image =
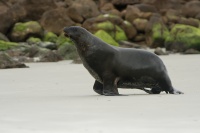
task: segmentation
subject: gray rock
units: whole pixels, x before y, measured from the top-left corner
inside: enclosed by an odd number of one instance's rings
[[[40,47],[45,48],[52,50],[56,50],[57,49],[57,45],[55,43],[51,42],[40,42],[39,45]]]
[[[184,52],[182,53],[185,54],[200,54],[200,51],[193,49],[189,49]]]
[[[168,55],[168,53],[161,48],[159,47],[155,49],[154,53],[157,55]]]
[[[0,33],[0,40],[6,41],[10,41],[9,40],[4,34]]]
[[[8,54],[4,52],[0,52],[0,69],[16,68],[25,68],[29,67],[25,65],[25,64],[15,60],[11,58]]]

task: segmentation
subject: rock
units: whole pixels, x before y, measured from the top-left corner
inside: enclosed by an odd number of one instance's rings
[[[82,64],[82,61],[80,57],[79,57],[75,59],[74,59],[72,63],[75,64]]]
[[[125,21],[126,20],[132,23],[135,19],[141,16],[141,14],[140,16],[141,12],[136,6],[128,5],[126,9],[125,17]]]
[[[141,12],[151,12],[155,13],[158,12],[155,6],[147,4],[137,4],[133,6],[137,7]]]
[[[110,34],[114,40],[115,39],[117,41],[123,40],[127,40],[126,34],[125,33],[119,26],[115,25],[109,21],[105,22],[104,22],[96,24],[96,29],[101,30],[103,30]]]
[[[39,55],[40,59],[39,62],[57,62],[63,59],[62,58],[59,54],[56,53],[58,52],[52,51],[46,51],[44,52],[44,51],[39,53],[41,54]]]
[[[119,46],[119,45],[107,32],[103,30],[98,30],[100,31],[97,31],[94,35],[99,38],[106,42],[107,43],[114,46]]]
[[[63,27],[66,27],[71,26],[75,24],[76,23],[72,21],[67,15],[67,10],[64,8],[59,8],[55,9],[49,10],[44,13],[41,18],[41,21],[40,22],[43,28],[47,31],[52,32],[56,34],[59,34],[63,32]]]
[[[65,37],[65,35],[63,33],[61,34],[60,35],[57,40],[56,42],[57,46],[60,46],[66,44],[73,44],[73,42],[69,39],[71,38]]]
[[[39,45],[40,42],[42,42],[40,38],[31,37],[27,39],[26,42],[30,45],[35,45],[33,44]]]
[[[43,0],[39,1],[33,0],[23,0],[21,4],[21,7],[25,8],[27,15],[26,14],[26,19],[31,20],[39,20],[43,14],[45,12],[49,10],[57,8],[56,7],[56,3],[55,5],[54,0]]]
[[[162,11],[161,12],[169,9],[173,9],[180,10],[182,7],[183,0],[142,0],[142,3],[149,4],[155,6],[158,10]]]
[[[200,50],[200,29],[192,26],[185,25],[179,24],[177,24],[171,29],[170,34],[166,39],[165,42],[165,46],[167,50],[172,50],[176,52],[183,52],[191,48],[196,50]]]
[[[93,0],[76,0],[78,1],[74,1],[70,7],[69,5],[69,9],[72,10],[71,13],[72,13],[71,16],[73,16],[73,12],[75,13],[75,16],[78,16],[79,13],[79,19],[82,15],[83,19],[86,19],[94,17],[99,15],[100,13],[96,4]]]
[[[74,45],[65,43],[66,44],[61,45],[58,49],[57,51],[58,53],[63,59],[68,60],[73,60],[78,58],[79,57],[75,47]]]
[[[62,60],[62,58],[57,52],[50,50],[46,48],[42,48],[38,46],[34,45],[24,50],[23,52],[25,56],[33,59],[33,61],[38,62],[56,62]]]
[[[109,14],[105,14],[92,18],[88,19],[83,23],[83,27],[90,31],[90,32],[94,33],[101,29],[102,29],[109,33],[114,38],[117,40],[123,40],[129,38],[133,38],[136,34],[137,31],[136,30],[128,21],[124,21],[123,19],[118,16]],[[100,28],[99,26],[100,24]],[[119,37],[121,38],[118,38]]]
[[[30,22],[20,23],[20,22],[15,24],[10,34],[10,39],[13,41],[18,42],[22,42],[26,40],[29,36],[33,36],[40,37],[43,35],[43,30],[39,23],[35,21],[28,21]]]
[[[145,35],[141,33],[139,33],[134,37],[134,41],[138,43],[139,42],[145,41]]]
[[[69,7],[68,9],[67,7],[67,14],[71,19],[72,20],[75,22],[80,23],[82,23],[84,20],[83,16],[80,15],[77,9],[73,7]]]
[[[195,17],[195,18],[200,20],[200,11]]]
[[[190,18],[186,19],[188,18],[180,17],[182,18],[179,18],[178,22],[179,24],[183,24],[193,26],[198,28],[200,24],[200,21],[198,19]]]
[[[166,16],[169,22],[177,23],[181,17],[181,13],[178,11],[173,9],[169,9],[168,11],[167,9]]]
[[[146,28],[148,21],[149,20],[138,18],[134,20],[133,23],[137,30],[139,31],[143,31],[144,32]]]
[[[21,5],[17,3],[17,4],[14,5],[10,7],[6,10],[2,11],[1,9],[0,14],[0,19],[1,17],[0,26],[0,32],[5,33],[3,34],[7,34],[12,26],[13,26],[13,24],[24,19],[26,15],[26,12],[24,8],[20,6]]]
[[[0,40],[7,41],[8,43],[9,40],[4,34],[0,33]]]
[[[0,52],[0,69],[16,68],[27,68],[27,66],[23,63],[13,60],[9,55],[4,52]]]
[[[182,14],[186,16],[187,17],[195,17],[200,11],[200,7],[199,9],[200,5],[200,1],[189,1],[191,2],[187,2],[182,9]]]
[[[200,51],[193,49],[189,49],[184,52],[182,53],[185,54],[200,54]]]
[[[156,55],[168,55],[168,53],[161,48],[159,47],[157,47],[154,52]]]
[[[108,3],[106,4],[102,7],[100,8],[102,9],[100,9],[103,14],[110,14],[114,15],[121,16],[121,13],[114,7],[112,3]]]
[[[126,21],[123,21],[122,25],[121,23],[121,27],[124,31],[128,39],[133,40],[136,35],[137,35],[137,31],[135,27],[128,21],[124,20]]]
[[[8,30],[11,26],[12,25],[16,22],[13,20],[13,16],[12,12],[8,11],[1,11],[0,14],[1,21],[0,22],[0,32],[5,34],[6,32],[7,34]]]
[[[163,22],[161,16],[158,14],[154,14],[151,18],[149,22],[146,27],[146,41],[148,46],[156,48],[154,47],[164,47],[165,41],[168,36],[169,36],[169,32],[166,26]]]
[[[40,46],[40,47],[52,50],[57,50],[57,46],[56,43],[50,42],[39,42],[38,46]]]
[[[52,32],[48,32],[44,34],[43,41],[47,42],[51,42],[56,43],[58,39],[58,36]]]
[[[126,41],[119,41],[119,43],[120,47],[131,48],[141,49],[145,49],[146,47],[132,42]]]
[[[19,46],[19,44],[14,42],[8,42],[1,40],[0,41],[0,51],[4,51],[9,49],[14,48]]]

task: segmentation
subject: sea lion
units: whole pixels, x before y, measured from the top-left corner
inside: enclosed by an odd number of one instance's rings
[[[150,94],[158,94],[162,91],[172,94],[183,94],[182,92],[174,89],[172,85],[165,66],[160,58],[156,55],[147,51],[130,48],[125,48],[115,47],[108,44],[93,35],[85,29],[81,27],[77,26],[73,26],[64,28],[65,36],[69,37],[75,44],[79,55],[85,67],[89,72],[95,79],[95,82],[93,88],[95,92],[101,95],[112,96],[119,95],[118,88],[135,88],[140,89]],[[151,90],[145,89],[147,88],[151,88]]]

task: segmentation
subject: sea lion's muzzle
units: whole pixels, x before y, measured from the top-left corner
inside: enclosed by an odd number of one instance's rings
[[[67,37],[70,37],[69,32],[69,28],[67,27],[65,27],[63,31],[64,31],[64,35]]]

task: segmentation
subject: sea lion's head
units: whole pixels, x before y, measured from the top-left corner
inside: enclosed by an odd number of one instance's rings
[[[68,37],[75,43],[85,42],[86,39],[88,39],[90,33],[85,29],[79,26],[72,26],[68,27],[65,27],[64,30],[65,36]]]
[[[66,27],[64,28],[64,32],[65,36],[70,38],[75,44],[77,48],[80,51],[84,51],[84,53],[87,49],[88,50],[89,47],[93,45],[93,36],[90,32],[83,28],[79,26],[69,26],[71,27]]]

